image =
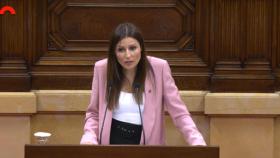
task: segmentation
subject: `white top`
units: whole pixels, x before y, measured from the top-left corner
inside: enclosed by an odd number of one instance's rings
[[[125,122],[133,124],[141,125],[141,121],[138,104],[137,103],[134,99],[133,97],[133,93],[130,93],[121,91],[120,93],[119,102],[119,106],[113,112],[113,118],[119,121]],[[144,106],[142,103],[140,106],[141,112],[143,115]],[[144,100],[144,95],[143,94],[143,103],[144,103],[145,98]]]

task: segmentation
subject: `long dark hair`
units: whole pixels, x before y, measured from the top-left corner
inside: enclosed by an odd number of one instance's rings
[[[145,85],[145,81],[147,73],[151,66],[146,56],[143,38],[139,29],[134,25],[130,23],[122,23],[117,26],[113,33],[111,38],[110,43],[108,54],[107,73],[106,99],[108,108],[111,110],[117,107],[120,93],[122,85],[124,79],[124,75],[122,70],[122,66],[118,63],[115,51],[117,46],[118,42],[127,37],[133,38],[139,42],[141,49],[141,57],[139,62],[137,66],[136,73],[133,83],[133,91],[132,91],[135,101],[139,104],[143,104],[143,94]]]

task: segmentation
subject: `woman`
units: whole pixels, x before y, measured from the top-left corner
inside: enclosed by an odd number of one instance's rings
[[[81,140],[81,144],[136,144],[159,145],[165,144],[164,120],[165,110],[167,110],[176,126],[182,133],[186,141],[191,145],[206,145],[205,141],[197,129],[186,107],[180,97],[178,90],[172,77],[170,67],[166,61],[155,57],[146,56],[143,38],[139,30],[132,23],[123,23],[116,28],[111,39],[110,44],[108,58],[95,63],[91,100],[86,114],[84,134]]]

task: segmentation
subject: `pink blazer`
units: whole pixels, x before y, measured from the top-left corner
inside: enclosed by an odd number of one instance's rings
[[[153,80],[148,74],[145,83],[145,99],[143,115],[143,124],[145,132],[145,140],[147,145],[164,145],[165,141],[164,120],[165,110],[167,110],[176,126],[181,132],[187,142],[191,145],[206,145],[206,144],[202,136],[196,127],[185,105],[181,99],[176,85],[172,76],[170,68],[167,61],[154,57],[148,57],[155,74],[155,79]],[[106,107],[105,95],[106,89],[106,75],[107,59],[103,59],[95,63],[94,74],[92,85],[91,99],[86,114],[84,130],[84,134],[81,140],[81,144],[87,143],[98,144],[99,134],[103,119]],[[110,136],[110,131],[112,116],[112,111],[108,110],[106,115],[102,137],[102,144],[109,144]],[[143,132],[142,135],[140,144],[143,144]]]

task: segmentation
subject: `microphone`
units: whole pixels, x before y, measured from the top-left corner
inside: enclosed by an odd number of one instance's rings
[[[143,130],[143,134],[144,146],[146,144],[145,139],[145,133],[143,123],[142,113],[141,112],[140,106],[137,102],[140,116],[142,129]],[[135,88],[137,95],[139,92],[140,84],[138,83],[134,83],[134,90]]]
[[[106,105],[106,109],[105,110],[102,124],[100,132],[99,142],[100,146],[102,142],[102,136],[104,125],[105,120],[107,111],[108,109],[108,102]],[[108,92],[108,97],[107,95],[108,99],[106,100],[109,100],[112,87],[112,82],[111,80],[108,84],[109,89]]]

